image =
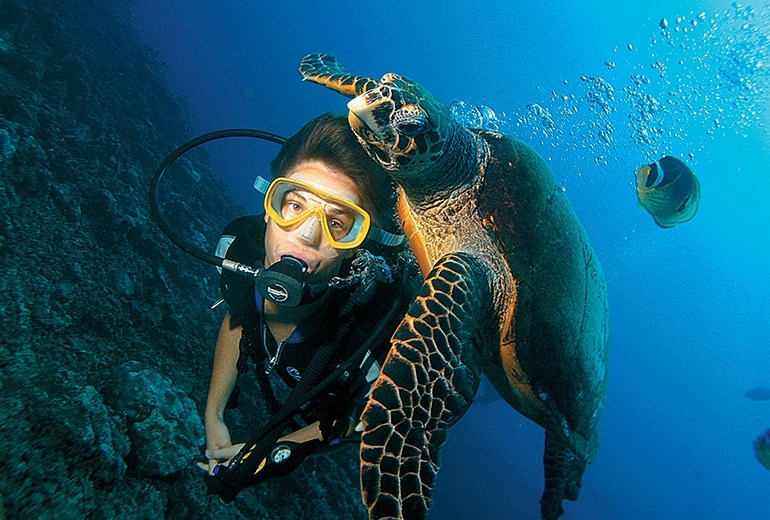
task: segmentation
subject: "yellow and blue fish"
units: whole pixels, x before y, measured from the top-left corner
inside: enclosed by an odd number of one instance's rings
[[[770,429],[753,441],[754,443],[755,454],[758,461],[766,468],[770,470]]]
[[[636,174],[636,190],[640,206],[650,213],[655,221],[660,227],[669,228],[692,219],[697,211],[701,193],[699,181],[690,168],[683,162],[675,157],[665,156],[659,160],[641,167]]]

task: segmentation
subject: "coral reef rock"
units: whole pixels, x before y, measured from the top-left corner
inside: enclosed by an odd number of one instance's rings
[[[126,519],[356,518],[364,516],[358,488],[357,457],[354,446],[311,458],[295,473],[243,492],[234,503],[227,506],[207,495],[202,472],[194,465],[204,436],[201,423],[216,335],[225,310],[208,308],[219,296],[217,271],[174,248],[152,221],[147,201],[149,182],[162,158],[191,135],[192,124],[184,101],[170,94],[157,52],[142,43],[132,20],[132,0],[3,0],[0,5],[0,273],[0,456],[7,464],[0,476],[0,518],[25,519]],[[206,150],[194,150],[170,170],[161,186],[162,211],[172,227],[189,240],[213,251],[220,230],[232,219],[246,213],[233,202],[226,187],[208,168]],[[269,416],[257,388],[244,377],[241,408],[227,417],[235,441],[245,441]]]

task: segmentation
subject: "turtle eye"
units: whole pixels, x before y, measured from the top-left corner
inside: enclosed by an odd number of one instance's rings
[[[391,125],[398,134],[408,137],[414,137],[422,133],[427,129],[428,123],[427,115],[418,107],[414,105],[407,105],[396,111],[391,115]]]

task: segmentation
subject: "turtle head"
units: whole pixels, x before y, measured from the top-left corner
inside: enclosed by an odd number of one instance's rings
[[[444,155],[448,139],[453,131],[453,121],[448,108],[423,87],[409,79],[389,72],[372,88],[360,94],[348,103],[350,125],[369,155],[388,170],[407,175],[424,172]]]

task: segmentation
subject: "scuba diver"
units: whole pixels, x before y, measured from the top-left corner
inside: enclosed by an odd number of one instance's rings
[[[421,284],[420,272],[408,251],[395,219],[395,191],[385,171],[364,152],[343,115],[325,114],[310,121],[285,143],[270,166],[275,180],[260,182],[265,193],[265,215],[238,218],[224,229],[216,254],[238,265],[258,266],[259,276],[244,276],[234,270],[222,270],[220,286],[227,309],[217,339],[204,421],[207,445],[205,459],[197,465],[207,472],[208,491],[229,503],[244,487],[291,472],[306,456],[345,442],[358,442],[357,426],[369,391],[389,350],[391,336]],[[247,372],[251,363],[267,405],[274,415],[249,442],[234,443],[224,419],[224,410],[237,404],[239,376]],[[277,385],[290,395],[281,404]]]

